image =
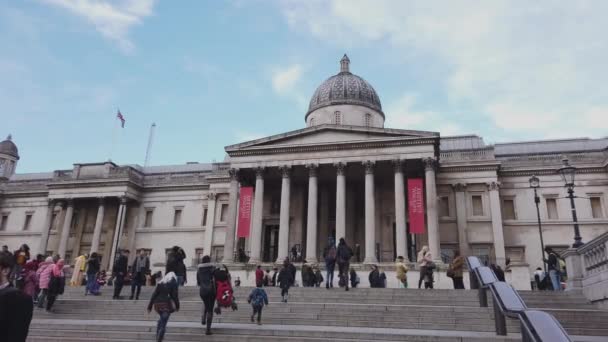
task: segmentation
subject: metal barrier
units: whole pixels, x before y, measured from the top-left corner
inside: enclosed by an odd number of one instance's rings
[[[542,311],[532,310],[528,310],[525,303],[516,290],[507,283],[498,281],[494,273],[489,267],[483,266],[477,257],[471,256],[466,259],[469,268],[469,272],[471,283],[471,289],[478,289],[479,294],[480,307],[488,307],[486,289],[490,289],[493,296],[493,308],[495,320],[496,335],[507,335],[506,317],[517,319],[520,321],[521,327],[522,341],[529,342],[567,342],[571,340],[567,333],[556,319],[551,315]]]

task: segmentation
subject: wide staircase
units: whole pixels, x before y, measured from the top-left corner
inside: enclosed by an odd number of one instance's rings
[[[476,291],[461,290],[375,289],[351,289],[348,293],[342,289],[308,288],[291,288],[289,303],[281,303],[279,288],[266,288],[269,295],[270,305],[264,309],[261,326],[250,323],[251,307],[245,302],[251,288],[236,288],[235,295],[240,308],[236,311],[224,309],[222,315],[214,315],[213,335],[204,337],[204,330],[200,322],[202,305],[196,287],[181,287],[180,292],[181,310],[171,316],[165,341],[326,341],[432,341],[436,342],[469,341],[521,341],[519,322],[507,319],[507,336],[496,336],[491,298],[489,307],[480,307]],[[111,300],[112,288],[105,287],[101,296],[83,296],[84,288],[66,288],[66,293],[57,300],[54,314],[36,308],[30,331],[28,341],[154,341],[157,314],[145,312],[153,287],[143,288],[140,300]],[[575,341],[608,341],[608,311],[599,310],[587,302],[580,293],[519,291],[529,308],[538,308],[554,315]],[[125,287],[122,293],[128,296],[130,289]]]

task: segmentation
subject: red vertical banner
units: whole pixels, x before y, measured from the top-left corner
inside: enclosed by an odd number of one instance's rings
[[[410,233],[415,234],[425,234],[425,208],[424,203],[423,182],[423,178],[408,178],[407,182],[408,196],[408,210],[410,227]]]
[[[240,202],[239,209],[237,235],[238,238],[245,238],[249,237],[252,211],[253,187],[241,187],[239,200]]]

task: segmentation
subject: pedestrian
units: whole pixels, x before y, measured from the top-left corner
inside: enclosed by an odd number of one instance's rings
[[[112,271],[114,279],[114,290],[113,299],[121,299],[120,294],[126,278],[128,271],[128,262],[129,250],[125,249],[121,251],[119,257],[115,260]]]
[[[301,272],[302,286],[305,287],[311,287],[313,283],[314,279],[311,279],[311,275],[312,271],[310,265],[304,260],[301,268]]]
[[[500,281],[505,282],[505,275],[504,271],[500,266],[493,263],[489,265],[491,266],[490,267],[496,276],[496,278]]]
[[[337,258],[336,260],[338,264],[339,271],[340,281],[344,283],[346,292],[349,290],[348,281],[350,264],[350,260],[353,256],[353,252],[351,248],[346,244],[345,238],[340,238],[339,243],[337,249]]]
[[[216,281],[215,276],[216,268],[214,264],[212,264],[209,255],[203,256],[201,264],[198,265],[197,276],[197,284],[199,287],[199,294],[203,302],[203,310],[201,324],[206,327],[206,335],[211,335],[211,327],[216,296]]]
[[[187,276],[186,267],[184,263],[184,259],[186,258],[185,251],[181,247],[177,246],[173,246],[167,257],[166,274],[172,272],[177,276],[179,286],[183,286],[187,281]]]
[[[48,288],[48,297],[46,305],[46,312],[48,313],[52,312],[52,308],[58,296],[64,293],[65,284],[64,263],[64,259],[59,259],[56,264],[53,265],[52,268],[50,280]]]
[[[464,265],[465,261],[463,256],[461,256],[459,251],[454,251],[454,258],[447,272],[448,278],[450,274],[453,282],[454,289],[465,289],[463,279],[463,273]]]
[[[262,286],[263,282],[264,273],[262,269],[261,270],[261,265],[257,265],[255,272],[255,282],[256,286]]]
[[[268,268],[265,272],[263,280],[263,286],[266,287],[270,286],[271,280],[270,271]]]
[[[420,276],[418,284],[418,288],[420,289],[425,276],[427,272],[426,271],[426,263],[433,260],[427,260],[429,259],[425,257],[428,253],[430,255],[428,246],[423,246],[417,256],[417,263],[419,267]]]
[[[356,288],[360,282],[360,279],[357,273],[354,268],[351,267],[350,270],[350,280],[351,286],[352,288]],[[347,287],[348,290],[348,284],[346,287]]]
[[[25,342],[29,331],[29,327],[33,314],[33,305],[32,298],[21,291],[11,286],[10,280],[11,274],[14,268],[15,261],[11,253],[2,251],[0,254],[0,334],[2,341],[13,342]]]
[[[15,265],[16,269],[15,272],[17,273],[16,276],[19,276],[21,269],[26,263],[26,262],[30,260],[30,249],[28,245],[26,244],[22,244],[19,249],[14,252],[13,256],[15,260]]]
[[[237,276],[234,283],[235,285],[235,287],[239,287],[241,286],[241,282],[240,277]]]
[[[159,319],[157,323],[156,337],[156,341],[159,342],[163,341],[167,325],[170,315],[174,312],[179,311],[180,305],[178,294],[178,282],[175,273],[169,271],[165,276],[157,285],[150,299],[147,309],[148,313],[151,312],[152,308],[159,314]]]
[[[548,255],[548,258],[543,260],[547,265],[550,280],[552,285],[553,291],[561,291],[560,269],[559,260],[557,255],[550,246],[545,247],[545,251]]]
[[[45,304],[48,293],[48,288],[50,280],[52,270],[54,263],[53,258],[49,256],[45,260],[44,262],[40,263],[37,272],[36,272],[38,280],[38,286],[40,290],[39,296],[38,298],[37,305],[39,308],[43,308]]]
[[[322,274],[319,267],[317,265],[314,270],[315,283],[315,287],[320,287],[324,280]]]
[[[383,287],[381,283],[380,274],[379,270],[377,266],[378,265],[371,265],[372,269],[369,274],[368,278],[369,282],[371,288],[379,288]]]
[[[257,286],[257,287],[253,289],[248,298],[248,302],[252,305],[253,312],[251,316],[251,321],[253,324],[255,315],[257,314],[257,324],[261,326],[261,320],[262,310],[265,305],[269,305],[268,297],[265,291],[261,286]]]
[[[71,286],[81,286],[86,269],[87,265],[88,257],[87,253],[82,255],[78,256],[75,260],[73,272],[69,284]]]
[[[335,244],[335,240],[331,237],[330,237],[328,245],[324,251],[324,255],[323,255],[325,263],[326,269],[326,289],[333,288],[334,273],[337,255],[337,250]]]
[[[85,289],[85,296],[90,293],[96,295],[100,292],[95,293],[94,291],[97,287],[97,275],[100,270],[100,264],[97,252],[92,252],[86,263],[86,277],[87,281]]]
[[[281,289],[282,302],[287,303],[289,295],[289,290],[295,281],[295,277],[293,272],[292,267],[295,268],[290,262],[287,257],[284,261],[283,266],[278,276],[278,283]]]
[[[277,287],[277,280],[278,272],[278,268],[274,267],[276,268],[273,268],[273,273],[271,282],[271,286],[275,287],[276,285]]]
[[[34,260],[29,260],[23,267],[21,272],[21,276],[23,280],[24,285],[22,290],[34,301],[36,297],[36,291],[38,280],[37,282],[36,269],[35,271],[36,264]]]
[[[141,290],[142,285],[145,283],[146,278],[146,274],[150,272],[150,262],[149,258],[146,254],[145,250],[141,249],[138,255],[135,259],[131,267],[133,274],[131,286],[131,293],[130,298],[132,301],[135,295],[135,300],[138,300]]]
[[[547,288],[546,274],[541,267],[537,267],[534,273],[534,277],[537,289],[540,290],[546,290]]]
[[[407,276],[408,268],[406,264],[404,262],[404,257],[402,256],[398,256],[396,262],[395,266],[396,270],[396,277],[398,281],[399,285],[398,283],[399,288],[406,288],[408,287]]]

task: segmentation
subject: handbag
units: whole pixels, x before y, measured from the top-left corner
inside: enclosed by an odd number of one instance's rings
[[[432,270],[436,268],[436,264],[434,262],[430,261],[428,263],[427,261],[426,268],[428,270]]]
[[[446,276],[450,278],[454,278],[455,274],[454,270],[451,267],[447,270],[446,275]]]
[[[154,309],[157,313],[164,312],[168,312],[172,313],[176,310],[173,307],[173,306],[172,302],[166,302],[162,301],[164,302],[157,302],[153,304],[154,308]]]

